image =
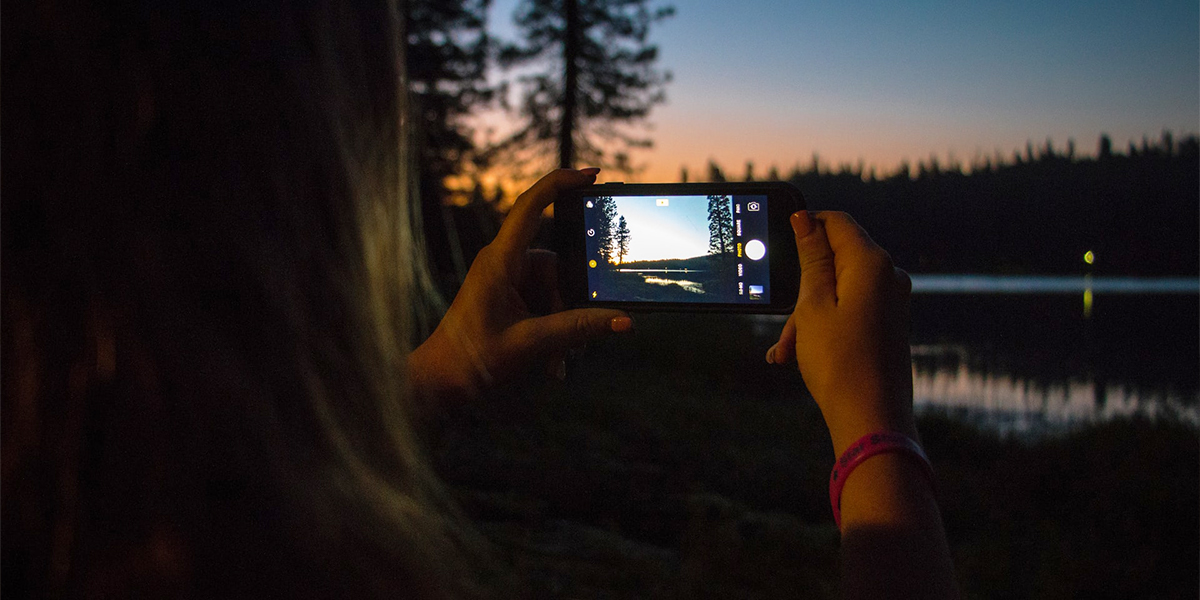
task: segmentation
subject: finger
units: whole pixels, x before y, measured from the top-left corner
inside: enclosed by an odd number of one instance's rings
[[[593,184],[599,169],[591,168],[582,170],[566,169],[559,169],[546,175],[518,197],[496,237],[496,241],[505,252],[516,252],[525,250],[534,238],[538,229],[542,212],[557,199],[559,195],[567,190]]]
[[[890,255],[871,239],[867,233],[850,215],[840,212],[821,212],[817,218],[824,226],[826,237],[835,257],[836,294],[839,302],[848,299],[852,301],[872,297],[871,289],[887,289],[879,286],[891,286],[895,280],[894,267]]]
[[[767,352],[767,362],[774,364],[787,364],[794,360],[795,356],[796,332],[794,314],[786,322],[778,340]]]
[[[508,348],[507,353],[513,356],[540,357],[560,355],[590,340],[628,331],[632,328],[632,322],[625,312],[609,309],[576,309],[520,321],[505,332],[502,344]]]
[[[835,255],[844,256],[850,256],[881,249],[872,239],[866,231],[847,213],[832,211],[823,211],[815,215],[824,226],[826,236],[830,247]]]
[[[806,211],[799,211],[791,217],[799,259],[800,273],[800,285],[797,309],[805,303],[828,304],[836,302],[836,275],[833,249],[831,248],[822,223],[816,220]]]
[[[526,256],[527,265],[521,288],[521,294],[531,312],[535,314],[547,314],[561,310],[562,304],[557,287],[557,255],[553,252],[546,250],[535,249],[527,251]]]

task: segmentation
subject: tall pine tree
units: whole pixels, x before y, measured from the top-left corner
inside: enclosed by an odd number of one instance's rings
[[[631,233],[628,227],[626,218],[620,215],[615,238],[617,250],[618,263],[624,263],[629,250],[629,246],[631,239]]]
[[[613,256],[617,250],[616,230],[617,226],[617,211],[615,202],[611,196],[597,198],[596,203],[597,215],[595,236],[597,244],[598,266],[605,267],[612,263]]]
[[[529,158],[548,155],[552,143],[556,145],[558,166],[571,168],[577,163],[628,168],[628,149],[651,146],[650,139],[631,134],[626,126],[645,120],[653,106],[665,100],[664,88],[671,75],[655,67],[659,49],[647,41],[651,25],[675,13],[672,7],[650,9],[647,0],[523,0],[514,16],[517,27],[525,39],[522,43],[503,47],[498,62],[505,68],[539,64],[543,70],[517,78],[522,89],[519,110],[522,125],[498,146],[513,156]]]
[[[726,195],[708,195],[708,217],[710,238],[709,245],[709,254],[718,256],[723,259],[732,255],[734,250],[733,242],[734,234],[732,216],[730,209],[730,197]]]

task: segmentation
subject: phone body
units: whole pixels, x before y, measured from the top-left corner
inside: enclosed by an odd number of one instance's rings
[[[789,216],[806,205],[797,187],[785,182],[736,182],[726,183],[639,184],[607,183],[569,191],[557,199],[554,211],[554,243],[558,258],[559,291],[567,307],[601,307],[637,311],[760,313],[789,313],[795,305],[799,282],[798,260]]]

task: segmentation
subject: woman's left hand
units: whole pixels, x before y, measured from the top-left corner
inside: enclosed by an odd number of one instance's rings
[[[587,341],[631,329],[632,322],[623,311],[603,309],[579,309],[564,311],[558,294],[555,255],[547,251],[528,250],[537,231],[542,212],[565,190],[593,184],[599,169],[560,169],[547,175],[518,197],[494,241],[478,253],[458,294],[433,334],[410,355],[407,368],[415,391],[426,398],[473,397],[496,384],[540,368],[561,377],[565,353]],[[534,310],[550,314],[535,316]]]

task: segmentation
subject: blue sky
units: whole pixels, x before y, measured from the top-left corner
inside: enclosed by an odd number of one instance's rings
[[[702,177],[709,159],[717,160],[731,175],[740,176],[748,159],[762,173],[773,164],[784,170],[811,163],[815,152],[827,166],[859,162],[888,171],[905,159],[914,162],[936,155],[944,163],[951,155],[964,164],[979,156],[1010,155],[1029,141],[1042,145],[1050,137],[1060,149],[1073,137],[1081,153],[1093,153],[1100,133],[1109,133],[1118,149],[1169,128],[1178,136],[1200,131],[1200,9],[1194,1],[1116,2],[827,1],[793,2],[695,0],[675,3],[676,15],[658,25],[650,36],[660,47],[660,64],[674,73],[667,103],[651,113],[653,149],[635,155],[647,167],[640,180],[676,180],[681,166]],[[502,37],[512,35],[511,17],[516,1],[497,1],[492,8],[493,30]]]
[[[708,201],[705,196],[661,196],[667,201],[665,206],[658,205],[657,198],[614,196],[618,216],[625,216],[630,232],[630,248],[625,262],[674,258],[689,258],[708,254],[709,237],[707,209]]]

